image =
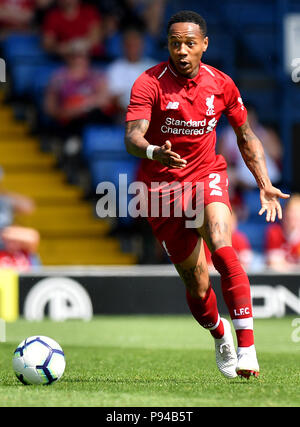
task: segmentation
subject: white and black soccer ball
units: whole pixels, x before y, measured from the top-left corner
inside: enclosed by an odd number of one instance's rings
[[[26,339],[19,344],[14,353],[13,360],[13,368],[18,379],[25,385],[39,384],[48,385],[52,384],[60,379],[64,372],[66,364],[64,352],[58,343],[54,340],[45,336],[33,336]]]

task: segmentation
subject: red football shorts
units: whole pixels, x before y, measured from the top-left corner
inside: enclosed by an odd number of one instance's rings
[[[200,236],[197,230],[203,223],[203,212],[204,207],[213,202],[220,202],[225,204],[231,209],[228,192],[228,179],[226,170],[219,172],[212,172],[206,177],[198,181],[198,188],[194,183],[189,195],[192,204],[195,208],[195,198],[202,207],[198,222],[195,221],[195,217],[187,216],[184,208],[181,216],[175,215],[172,211],[170,216],[156,216],[158,217],[149,216],[147,219],[152,228],[154,234],[168,255],[171,261],[175,264],[182,262],[191,254],[195,247]],[[184,194],[183,201],[188,198]],[[180,201],[183,205],[185,203]]]

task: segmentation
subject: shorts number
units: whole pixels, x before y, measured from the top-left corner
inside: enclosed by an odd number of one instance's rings
[[[215,173],[211,173],[209,176],[210,179],[213,179],[209,182],[209,186],[212,190],[210,193],[211,196],[215,195],[218,196],[222,196],[222,191],[221,187],[216,184],[219,184],[221,179],[219,174]]]

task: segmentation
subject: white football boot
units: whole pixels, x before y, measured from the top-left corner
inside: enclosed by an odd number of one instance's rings
[[[237,374],[241,377],[244,377],[248,379],[252,376],[257,377],[259,376],[259,367],[256,354],[255,346],[253,345],[249,347],[238,347],[237,356],[238,358],[236,370]]]
[[[217,366],[220,372],[227,378],[233,378],[237,377],[236,366],[237,368],[237,357],[234,344],[233,337],[231,331],[230,323],[225,319],[221,317],[224,327],[224,336],[220,339],[215,339],[215,344],[216,360]]]

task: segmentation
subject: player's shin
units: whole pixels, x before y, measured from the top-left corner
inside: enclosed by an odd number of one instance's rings
[[[234,250],[231,246],[226,246],[215,251],[212,255],[212,260],[215,267],[221,276],[221,283],[223,296],[231,317],[237,336],[238,348],[243,347],[251,347],[254,343],[252,305],[249,280],[247,275],[242,267],[240,262]]]
[[[219,339],[223,337],[224,333],[224,328],[222,320],[220,318],[217,306],[216,296],[214,291],[210,285],[203,298],[198,298],[192,297],[188,290],[186,290],[186,296],[188,305],[192,314],[199,324],[203,327],[210,330],[211,335],[215,338]]]

